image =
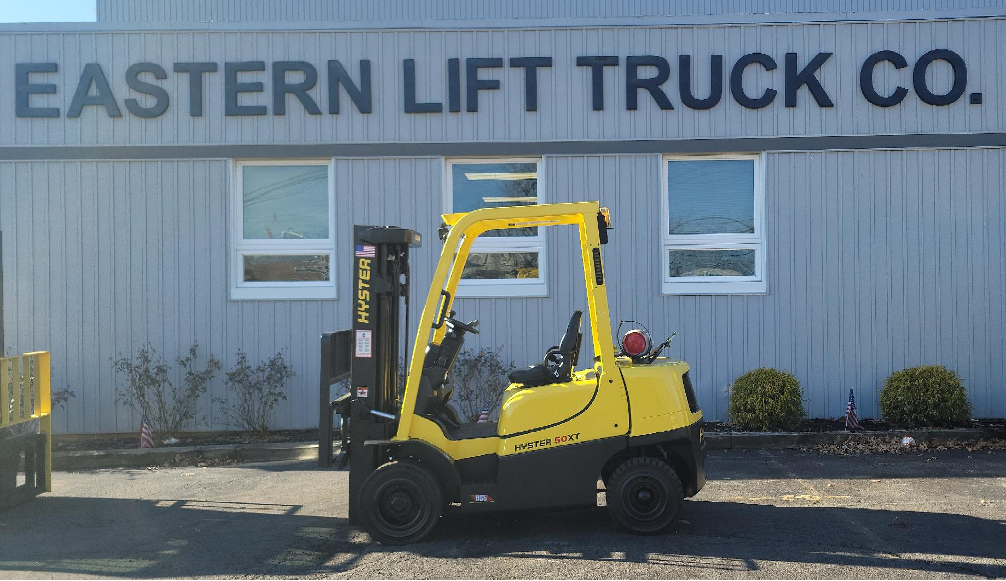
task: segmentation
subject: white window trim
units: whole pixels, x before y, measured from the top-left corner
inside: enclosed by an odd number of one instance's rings
[[[545,232],[543,227],[539,227],[537,236],[529,237],[480,237],[473,243],[470,253],[538,252],[538,278],[526,279],[492,280],[494,279],[460,280],[455,293],[458,298],[548,297],[547,279],[547,262],[545,248]],[[453,213],[453,164],[513,163],[535,163],[537,167],[537,192],[538,204],[543,203],[543,172],[545,165],[545,157],[477,157],[475,158],[443,158],[443,182],[442,202],[446,213]]]
[[[239,160],[234,162],[231,195],[231,207],[230,300],[336,300],[335,216],[334,159],[286,160]],[[249,166],[260,166],[265,165],[289,166],[294,165],[309,165],[326,166],[328,171],[328,211],[329,239],[309,240],[287,240],[267,239],[245,240],[243,236],[243,168]],[[330,280],[323,282],[244,282],[243,256],[252,254],[285,255],[329,255]]]
[[[754,154],[665,155],[661,156],[661,270],[662,294],[672,295],[763,294],[767,294],[765,219],[765,186],[764,155]],[[754,234],[729,234],[669,235],[669,202],[668,166],[671,161],[701,161],[706,160],[754,160]],[[755,275],[731,277],[670,277],[668,269],[669,252],[673,249],[731,250],[738,249],[755,249]]]

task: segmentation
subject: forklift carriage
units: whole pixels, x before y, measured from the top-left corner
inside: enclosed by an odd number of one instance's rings
[[[597,201],[493,208],[444,216],[440,234],[444,244],[419,321],[402,393],[400,389],[399,349],[403,300],[406,335],[409,331],[409,250],[420,245],[420,234],[404,228],[355,226],[353,328],[322,336],[320,465],[332,465],[332,410],[342,416],[342,461],[349,461],[349,518],[384,544],[415,542],[430,533],[446,504],[457,504],[462,512],[597,506],[598,480],[602,480],[609,510],[618,524],[636,533],[662,532],[672,521],[684,497],[695,495],[705,482],[702,416],[693,392],[686,363],[658,357],[671,339],[654,348],[647,333],[637,329],[629,331],[617,347],[613,341],[601,252],[610,224],[608,213]],[[447,377],[467,334],[478,334],[478,321],[462,322],[450,307],[474,240],[489,230],[570,225],[578,229],[587,299],[586,311],[574,310],[559,343],[545,352],[541,363],[511,372],[497,422],[465,422],[449,403],[453,392]],[[591,330],[594,358],[587,368],[578,369],[584,313]],[[333,402],[329,396],[331,384],[349,379],[349,391]]]

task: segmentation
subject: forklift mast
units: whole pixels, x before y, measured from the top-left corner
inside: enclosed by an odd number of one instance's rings
[[[352,302],[352,329],[325,334],[322,338],[322,403],[320,429],[319,465],[330,466],[333,462],[331,437],[332,413],[337,411],[343,418],[343,459],[349,459],[350,507],[364,479],[385,460],[378,457],[382,448],[379,444],[390,440],[397,429],[402,380],[399,361],[403,304],[406,329],[408,325],[409,269],[409,249],[421,246],[421,236],[416,232],[405,228],[364,226],[356,225],[354,229],[354,240]],[[329,398],[330,385],[349,378],[349,391],[333,402]]]

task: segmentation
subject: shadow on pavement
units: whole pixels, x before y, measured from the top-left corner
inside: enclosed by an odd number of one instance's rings
[[[315,571],[347,550],[343,564],[348,568],[367,550],[370,538],[349,528],[346,519],[302,515],[298,505],[214,501],[106,499],[41,496],[29,503],[0,514],[6,526],[0,527],[0,571],[89,574],[104,577],[182,577],[249,574],[291,576]]]
[[[816,506],[785,506],[707,501],[687,501],[670,533],[656,536],[637,536],[617,531],[604,509],[562,513],[479,517],[455,515],[446,517],[431,542],[412,549],[425,556],[442,556],[441,549],[445,545],[453,548],[453,555],[464,557],[500,557],[570,559],[631,562],[717,569],[736,572],[758,570],[757,561],[917,570],[935,573],[952,572],[999,578],[1006,576],[1006,521],[989,520],[968,515]]]
[[[333,573],[353,568],[366,553],[406,552],[417,556],[455,559],[496,557],[627,562],[717,569],[732,577],[758,568],[758,561],[893,568],[942,573],[967,573],[991,577],[1006,577],[1002,548],[1006,533],[1006,522],[954,514],[806,506],[778,506],[725,502],[687,501],[672,532],[643,538],[616,531],[603,508],[576,512],[470,516],[448,513],[429,541],[402,548],[390,548],[371,543],[368,536],[349,526],[344,518],[303,515],[297,505],[196,501],[71,498],[44,496],[0,516],[6,526],[0,527],[0,570],[98,575],[104,577],[174,577],[254,575],[299,576],[317,572]],[[437,574],[420,561],[415,574]],[[479,577],[478,569],[472,569],[469,576]]]

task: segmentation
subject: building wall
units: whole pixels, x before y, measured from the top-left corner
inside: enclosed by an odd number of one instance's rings
[[[222,144],[343,146],[338,155],[360,155],[353,147],[370,146],[366,154],[423,154],[426,144],[480,144],[533,143],[539,150],[556,141],[665,141],[745,138],[984,133],[1006,131],[1006,109],[1000,101],[1006,90],[1006,72],[998,40],[1006,35],[1006,18],[898,22],[646,27],[605,27],[535,30],[435,30],[323,32],[179,31],[134,33],[85,30],[39,33],[0,32],[0,53],[13,62],[57,63],[59,72],[32,75],[32,83],[55,83],[58,94],[32,96],[34,106],[58,107],[59,118],[0,117],[0,148],[4,157],[40,155],[21,146],[88,147],[66,155],[101,156],[90,146],[194,146]],[[286,115],[273,114],[271,71],[244,75],[242,81],[263,81],[265,93],[244,95],[241,102],[266,105],[267,116],[226,116],[224,108],[224,62],[263,61],[266,65],[283,60],[305,60],[319,70],[319,84],[308,92],[322,109],[322,115],[311,115],[290,95]],[[447,59],[454,58],[539,56],[552,56],[553,68],[539,70],[538,111],[525,111],[523,68],[481,70],[481,78],[501,80],[501,89],[479,92],[479,112],[447,112]],[[758,96],[767,86],[779,91],[773,103],[762,109],[744,108],[733,99],[726,79],[720,104],[705,111],[683,106],[677,87],[678,54],[692,54],[695,94],[705,96],[709,87],[709,55],[723,54],[725,80],[742,54],[767,53],[779,64],[773,72],[751,65],[744,74],[745,91]],[[967,92],[955,102],[944,106],[925,105],[912,90],[912,68],[921,55],[937,47],[960,53],[968,68]],[[661,110],[646,91],[639,91],[639,110],[626,110],[626,61],[628,55],[659,55],[669,60],[672,76],[663,86],[675,110]],[[329,114],[326,62],[340,58],[357,80],[359,59],[371,59],[373,74],[373,113],[361,114],[343,92],[340,114]],[[148,120],[126,112],[124,101],[131,97],[148,107],[154,100],[129,90],[124,78],[127,67],[152,61],[167,70],[167,78],[156,83],[167,91],[171,101],[166,114]],[[835,107],[819,107],[805,87],[798,92],[796,108],[784,106],[784,56],[795,51],[801,68],[820,52],[833,53],[817,73]],[[887,64],[876,69],[876,85],[888,91],[901,84],[910,90],[902,104],[885,108],[870,104],[859,90],[859,68],[870,54],[885,49],[901,51],[910,64],[900,72]],[[103,107],[86,106],[78,119],[66,116],[81,75],[87,63],[100,63],[123,116],[111,119]],[[188,75],[172,72],[174,62],[215,61],[220,70],[206,75],[203,116],[190,116]],[[619,55],[621,66],[604,72],[604,111],[591,109],[591,71],[574,63],[582,55]],[[404,113],[403,59],[415,58],[417,100],[443,102],[445,113]],[[954,76],[947,62],[938,61],[928,68],[929,85],[940,94],[949,90]],[[14,112],[15,90],[0,91],[0,111]],[[0,68],[0,85],[15,87],[14,66]],[[159,152],[166,157],[188,157],[190,150]],[[983,104],[969,104],[971,92],[984,94]]]
[[[554,202],[598,199],[612,208],[616,229],[604,253],[613,318],[642,320],[657,337],[678,331],[669,353],[692,364],[698,398],[708,418],[725,419],[728,383],[740,373],[763,365],[790,369],[804,384],[811,417],[840,416],[850,387],[858,389],[861,417],[877,417],[879,387],[891,371],[915,364],[942,363],[961,373],[978,416],[1006,416],[1006,393],[1002,391],[1006,270],[1002,266],[1006,221],[1004,149],[971,149],[790,152],[767,154],[767,296],[664,296],[660,294],[659,175],[660,155],[555,155],[544,159],[542,198]],[[311,427],[317,422],[318,336],[349,324],[347,301],[229,301],[227,272],[230,160],[198,160],[0,162],[0,228],[4,233],[4,314],[9,353],[45,348],[53,352],[53,386],[77,392],[55,422],[60,432],[134,431],[136,416],[115,402],[112,359],[148,342],[169,358],[182,353],[194,340],[230,365],[238,348],[258,359],[286,349],[297,374],[277,412],[278,427]],[[434,235],[440,219],[441,158],[342,158],[335,162],[338,297],[348,297],[352,223],[399,224],[419,229],[426,237],[415,258],[413,309],[424,299],[440,245]],[[464,319],[480,318],[482,332],[470,347],[504,346],[503,356],[521,365],[533,363],[558,339],[572,310],[585,307],[580,263],[567,261],[571,233],[555,232],[548,237],[548,298],[459,299],[457,310]],[[226,395],[219,375],[200,404],[200,429],[225,427],[210,398]]]
[[[97,21],[112,22],[315,22],[420,21],[567,18],[647,17],[665,16],[680,17],[746,15],[767,16],[813,14],[845,14],[861,12],[904,12],[927,10],[1001,8],[1005,5],[998,0],[654,0],[638,0],[615,2],[596,0],[573,2],[566,0],[467,0],[460,2],[437,0],[373,0],[365,3],[348,0],[297,0],[289,2],[276,2],[268,0],[162,0],[155,2],[139,2],[135,0],[97,0]]]

